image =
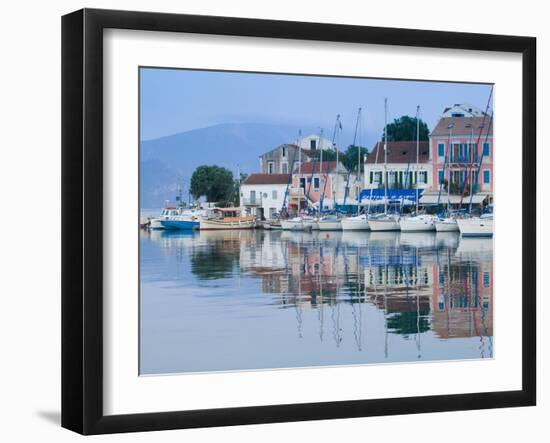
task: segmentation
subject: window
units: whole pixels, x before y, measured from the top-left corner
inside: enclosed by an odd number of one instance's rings
[[[273,190],[272,193],[272,199],[276,200],[278,195],[277,190]]]
[[[442,184],[444,180],[444,171],[442,170],[438,170],[438,178],[439,184]]]
[[[299,183],[300,188],[305,188],[305,178],[300,178],[299,181],[300,185]]]
[[[483,183],[485,184],[489,184],[490,182],[490,171],[488,170],[484,170],[483,173]]]
[[[315,150],[317,148],[316,144],[316,140],[312,139],[311,141],[310,139],[310,148],[311,150]]]
[[[273,174],[274,172],[274,163],[272,162],[268,162],[268,174]]]
[[[314,189],[318,189],[319,187],[319,179],[320,178],[316,177],[314,179]]]
[[[286,162],[282,162],[281,165],[281,173],[284,174],[288,174],[288,163]]]
[[[438,156],[440,157],[444,157],[445,153],[444,143],[439,143],[438,146]]]
[[[419,183],[426,184],[427,184],[427,171],[420,171],[420,179]]]
[[[287,149],[284,145],[282,148],[282,157],[286,157],[287,153]]]
[[[483,285],[486,289],[487,288],[490,286],[490,276],[489,272],[484,272],[483,275]]]
[[[489,144],[490,143],[486,142],[484,143],[483,144],[483,156],[488,156],[490,155]]]
[[[370,184],[373,184],[373,180],[374,176],[373,171],[370,171],[369,175],[370,179]]]

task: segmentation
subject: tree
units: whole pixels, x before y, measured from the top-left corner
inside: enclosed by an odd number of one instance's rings
[[[210,202],[229,202],[235,193],[235,185],[231,171],[225,168],[214,165],[212,166],[202,165],[195,170],[191,178],[191,182],[190,191],[192,196],[196,199],[204,196]]]
[[[387,125],[388,141],[415,141],[417,138],[416,132],[417,126],[416,118],[408,116],[402,116],[391,123]],[[429,130],[427,124],[420,119],[419,122],[419,139],[422,141],[428,141]],[[384,132],[382,135],[382,140],[384,140]]]
[[[353,172],[357,172],[358,168],[359,154],[360,151],[360,162],[363,164],[364,156],[368,154],[368,148],[353,145],[349,145],[346,151],[343,156],[342,161],[347,170]]]

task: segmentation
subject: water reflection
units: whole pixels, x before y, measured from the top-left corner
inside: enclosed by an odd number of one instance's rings
[[[461,239],[455,233],[316,232],[308,233],[284,231],[243,230],[237,231],[167,232],[159,231],[143,232],[141,240],[141,372],[148,373],[223,370],[423,360],[492,357],[492,329],[493,259],[491,239]]]

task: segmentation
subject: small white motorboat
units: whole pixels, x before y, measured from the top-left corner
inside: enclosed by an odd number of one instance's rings
[[[319,230],[322,231],[337,231],[342,230],[341,220],[335,215],[328,215],[320,218],[318,222]]]
[[[458,232],[459,230],[458,225],[456,219],[451,217],[446,217],[448,218],[437,218],[435,221],[435,230],[438,232]]]
[[[480,217],[463,218],[457,219],[457,223],[462,237],[493,237],[493,214],[485,214]]]
[[[368,219],[366,214],[360,214],[362,215],[342,219],[341,222],[342,230],[346,231],[349,230],[369,230],[369,224]]]
[[[435,227],[434,223],[435,217],[431,215],[416,215],[418,216],[406,217],[402,217],[399,221],[400,228],[402,232],[416,232],[435,231]]]
[[[374,216],[368,219],[369,227],[371,231],[400,231],[399,217],[400,218],[398,214],[383,214],[380,216]]]

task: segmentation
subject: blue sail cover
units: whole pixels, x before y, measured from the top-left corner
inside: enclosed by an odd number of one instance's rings
[[[416,197],[417,189],[388,189],[387,191],[388,203],[392,203],[401,204],[401,202],[406,205],[416,204]],[[364,189],[361,191],[360,198],[361,203],[368,203],[369,200],[375,204],[379,201],[383,205],[385,194],[385,190],[383,189]],[[422,197],[423,189],[418,189],[418,197]]]

